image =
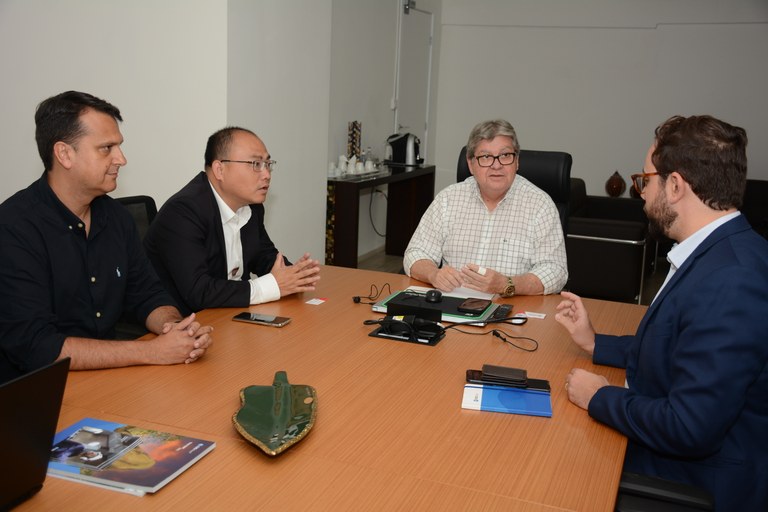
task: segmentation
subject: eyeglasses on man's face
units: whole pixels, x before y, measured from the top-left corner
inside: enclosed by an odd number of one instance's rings
[[[239,160],[233,160],[223,159],[219,162],[239,163],[250,164],[252,167],[254,172],[259,172],[267,170],[273,172],[277,163],[275,160],[255,160],[251,161]]]
[[[651,172],[645,173],[635,174],[631,175],[632,184],[634,188],[638,194],[642,194],[649,181],[650,177],[654,175],[658,175],[658,172]]]
[[[493,165],[494,161],[498,160],[499,164],[503,166],[510,165],[514,163],[516,159],[517,153],[513,152],[506,152],[496,156],[487,154],[483,155],[478,155],[474,156],[475,159],[480,167],[490,167]]]

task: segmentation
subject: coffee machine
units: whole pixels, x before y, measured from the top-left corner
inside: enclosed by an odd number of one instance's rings
[[[409,133],[399,134],[392,135],[387,138],[386,155],[386,159],[385,163],[389,165],[413,167],[420,166],[424,160],[419,155],[420,140],[414,135]]]

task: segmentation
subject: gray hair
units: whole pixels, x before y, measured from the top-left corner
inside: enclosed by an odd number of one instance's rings
[[[491,140],[498,136],[505,136],[511,138],[516,153],[520,151],[519,143],[513,126],[506,120],[499,119],[481,122],[474,127],[471,132],[467,144],[467,154],[468,158],[472,158],[478,144],[482,141],[487,140]]]

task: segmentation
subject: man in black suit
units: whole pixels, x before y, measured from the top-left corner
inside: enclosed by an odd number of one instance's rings
[[[319,262],[306,253],[292,266],[275,247],[264,228],[264,205],[275,164],[261,139],[249,129],[230,127],[218,131],[209,137],[205,153],[205,169],[163,205],[148,231],[144,241],[146,251],[160,278],[184,311],[191,312],[214,307],[240,307],[272,301],[294,293],[314,290],[319,277]]]

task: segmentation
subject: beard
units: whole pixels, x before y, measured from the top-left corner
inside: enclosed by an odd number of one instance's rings
[[[669,232],[670,228],[676,219],[678,215],[670,206],[667,200],[665,189],[661,188],[661,192],[656,198],[654,202],[650,204],[646,204],[646,212],[649,222],[649,235],[655,239],[660,240],[669,237]]]

